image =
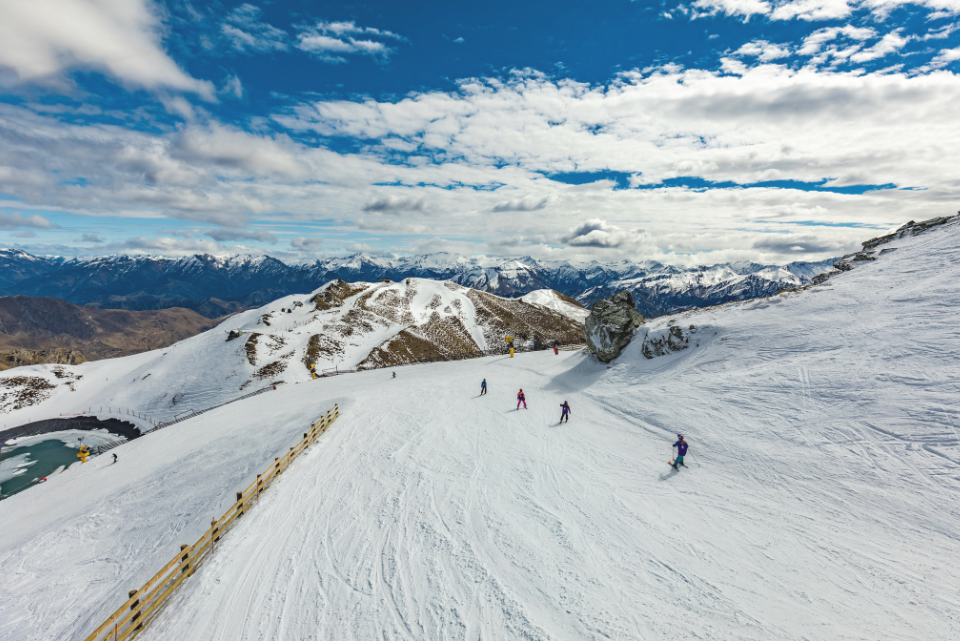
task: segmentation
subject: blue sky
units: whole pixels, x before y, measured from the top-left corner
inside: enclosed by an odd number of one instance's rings
[[[155,3],[142,0],[0,0],[0,244],[43,254],[86,255],[109,253],[267,253],[291,261],[349,252],[418,253],[441,251],[496,257],[530,255],[543,260],[657,260],[683,264],[751,260],[776,263],[830,258],[905,220],[953,214],[958,208],[960,152],[960,0],[907,3],[894,0],[698,0],[692,3],[609,2],[445,3]]]

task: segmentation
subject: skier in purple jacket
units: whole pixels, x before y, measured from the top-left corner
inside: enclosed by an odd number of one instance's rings
[[[686,467],[684,463],[684,457],[688,449],[688,445],[682,434],[677,434],[678,441],[672,445],[678,450],[678,454],[674,461],[670,464],[676,469],[679,470],[679,465]]]

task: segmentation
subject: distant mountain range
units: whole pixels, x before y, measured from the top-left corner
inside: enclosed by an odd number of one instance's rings
[[[379,277],[400,280],[409,277],[445,280],[505,297],[519,297],[539,289],[555,289],[587,306],[622,289],[630,290],[640,312],[650,318],[699,307],[775,294],[781,288],[805,285],[815,276],[830,269],[834,261],[796,262],[781,267],[743,262],[688,268],[665,265],[654,261],[574,264],[567,262],[543,262],[528,257],[489,264],[447,253],[397,258],[384,258],[361,254],[290,265],[268,256],[220,258],[204,254],[183,258],[116,256],[70,259],[34,256],[20,250],[0,249],[0,296],[22,295],[59,298],[75,304],[114,309],[151,310],[183,306],[210,318],[259,306],[284,296],[311,292],[331,280],[375,282]]]

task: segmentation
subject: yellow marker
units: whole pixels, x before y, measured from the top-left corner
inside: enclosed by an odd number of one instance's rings
[[[514,349],[512,346],[510,349],[510,357],[513,358],[514,356]]]

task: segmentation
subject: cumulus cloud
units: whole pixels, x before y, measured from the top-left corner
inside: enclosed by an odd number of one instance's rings
[[[51,229],[60,227],[47,219],[39,215],[35,214],[23,216],[21,212],[17,212],[9,213],[0,211],[0,230],[14,230],[23,228],[44,229]]]
[[[312,26],[302,27],[298,34],[296,48],[315,55],[318,59],[332,63],[346,62],[345,55],[353,54],[370,56],[385,61],[395,50],[380,40],[387,39],[402,40],[401,36],[388,31],[365,27],[360,27],[351,22],[319,22]],[[377,40],[367,38],[355,38],[354,35],[362,35],[381,38]]]
[[[573,247],[612,248],[622,248],[628,246],[634,247],[643,244],[647,239],[646,234],[641,230],[626,230],[619,227],[607,224],[606,220],[596,219],[589,219],[569,229],[567,234],[561,238],[561,242]]]
[[[91,243],[98,244],[105,241],[96,234],[92,234],[86,233],[81,236],[81,242]]]
[[[195,93],[208,100],[215,100],[215,91],[211,83],[193,78],[176,64],[161,47],[161,24],[148,0],[33,0],[26,2],[15,0],[0,0],[0,69],[11,69],[20,83],[60,81],[63,72],[74,69],[91,69],[105,73],[127,86],[153,90],[168,89]]]
[[[526,196],[526,197],[502,201],[493,206],[493,212],[523,211],[535,211],[545,208],[552,199],[547,196],[542,197]]]
[[[391,195],[389,196],[379,197],[369,202],[363,206],[362,210],[368,212],[389,213],[407,211],[414,211],[425,212],[432,209],[426,199],[408,196],[403,196]]]
[[[288,46],[286,42],[287,35],[285,31],[260,21],[261,9],[253,5],[244,3],[231,11],[221,26],[221,31],[223,36],[234,50],[244,53],[260,53],[287,50]]]
[[[220,242],[249,240],[273,244],[277,244],[277,238],[273,233],[263,230],[257,231],[253,231],[234,229],[225,229],[221,228],[205,232],[206,235]]]

